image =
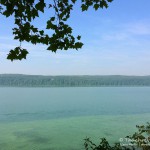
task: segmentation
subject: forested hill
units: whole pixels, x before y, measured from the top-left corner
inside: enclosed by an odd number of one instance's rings
[[[3,87],[92,87],[111,86],[150,86],[150,76],[121,76],[117,75],[103,76],[90,76],[86,75],[82,76],[49,76],[31,75],[27,75],[7,74],[1,74],[0,77],[0,86]]]

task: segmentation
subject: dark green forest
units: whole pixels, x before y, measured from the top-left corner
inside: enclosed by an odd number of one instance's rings
[[[3,87],[102,87],[120,86],[118,87],[125,86],[150,86],[150,76],[126,76],[116,75],[98,76],[85,75],[81,76],[62,76],[64,75],[58,76],[49,76],[35,75],[31,75],[11,74],[1,74],[0,77],[0,86]]]

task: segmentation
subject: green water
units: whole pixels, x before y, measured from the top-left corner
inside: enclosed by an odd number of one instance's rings
[[[150,114],[142,114],[144,115],[116,116],[97,116],[81,117],[77,117],[61,119],[56,119],[37,121],[22,122],[2,123],[0,125],[0,149],[3,150],[21,150],[19,149],[26,150],[62,150],[60,149],[69,150],[75,150],[84,149],[83,146],[84,141],[83,139],[87,137],[91,137],[91,139],[97,143],[100,137],[107,137],[108,140],[112,142],[119,142],[119,138],[122,138],[136,131],[135,126],[137,124],[142,124],[146,121],[150,119]]]
[[[0,150],[80,150],[84,149],[83,145],[84,141],[83,139],[87,137],[91,137],[91,139],[97,143],[101,137],[105,137],[111,142],[119,142],[119,138],[122,138],[136,131],[135,125],[139,124],[143,124],[150,120],[150,88],[139,88],[133,87],[135,88],[0,88]]]

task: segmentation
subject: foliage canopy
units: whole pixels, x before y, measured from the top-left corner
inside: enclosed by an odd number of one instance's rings
[[[77,2],[77,0],[53,0],[49,1],[45,0],[0,0],[0,14],[6,17],[14,16],[14,21],[15,27],[11,30],[13,30],[14,39],[19,41],[20,42],[20,46],[10,50],[7,59],[10,59],[12,61],[16,59],[17,60],[26,59],[28,52],[27,50],[21,47],[21,42],[25,41],[34,44],[40,43],[46,45],[47,45],[47,50],[49,50],[53,52],[56,52],[59,48],[60,50],[77,49],[82,48],[83,44],[84,43],[80,42],[81,36],[79,36],[75,37],[72,32],[73,28],[69,26],[67,22],[70,17],[70,14]],[[86,11],[91,7],[97,10],[100,8],[107,8],[109,3],[113,1],[114,0],[81,0],[81,9],[82,11]],[[40,13],[45,13],[45,9],[50,9],[50,10],[55,13],[50,13],[50,16],[46,23],[46,29],[53,31],[53,34],[49,35],[44,32],[46,31],[40,29],[34,25],[33,24],[33,20],[39,17]]]

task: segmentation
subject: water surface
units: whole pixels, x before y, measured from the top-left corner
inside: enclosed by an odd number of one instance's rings
[[[143,124],[150,120],[150,87],[120,87],[81,88],[76,88],[0,88],[0,150],[37,150],[57,150],[63,149],[68,150],[83,149],[83,140],[86,136],[92,138],[96,143],[102,137],[107,137],[112,142],[117,141],[118,143],[120,137],[125,137],[126,135],[135,132],[135,124]]]

